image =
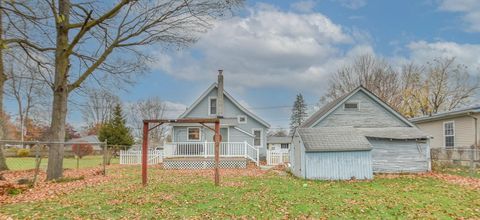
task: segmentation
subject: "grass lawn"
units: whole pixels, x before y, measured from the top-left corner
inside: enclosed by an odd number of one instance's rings
[[[472,173],[470,167],[457,165],[445,165],[443,166],[439,166],[435,167],[435,171],[437,172],[449,174],[462,176],[467,177],[479,178],[480,180],[480,167],[477,167]]]
[[[20,170],[35,169],[35,157],[10,157],[5,159],[10,170]],[[84,168],[100,166],[103,161],[103,156],[87,156],[80,159],[79,164],[79,168]],[[76,168],[77,162],[75,158],[64,158],[64,165],[63,163],[64,168],[69,168],[73,169]],[[46,169],[48,161],[48,158],[43,158],[40,166],[42,169]],[[118,158],[112,158],[111,163],[114,164],[118,164],[119,162]]]
[[[480,218],[480,192],[457,185],[453,185],[431,177],[421,177],[403,176],[395,178],[376,177],[374,181],[364,182],[346,182],[308,181],[272,172],[259,176],[236,175],[231,173],[222,177],[222,186],[217,188],[213,185],[211,171],[170,171],[158,169],[149,169],[150,183],[146,188],[140,187],[140,166],[132,167],[112,168],[109,173],[114,176],[108,183],[86,188],[70,194],[39,202],[28,202],[5,205],[0,209],[0,213],[22,219],[31,217],[50,219],[56,218],[89,219],[153,219],[211,218],[222,219],[236,217],[270,219],[303,217],[312,218],[355,218],[360,219],[369,218],[386,219],[399,218],[403,219],[420,218]]]

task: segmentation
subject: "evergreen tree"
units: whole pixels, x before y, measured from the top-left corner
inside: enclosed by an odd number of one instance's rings
[[[123,115],[121,106],[120,104],[116,104],[113,111],[111,119],[104,125],[100,128],[99,133],[99,140],[103,142],[103,141],[107,140],[108,146],[130,146],[134,144],[134,140],[130,130],[126,125],[126,121]]]
[[[292,135],[296,128],[300,126],[306,119],[308,115],[307,114],[307,107],[302,95],[303,94],[298,94],[294,103],[292,110],[292,114],[290,120],[290,133],[291,131]]]

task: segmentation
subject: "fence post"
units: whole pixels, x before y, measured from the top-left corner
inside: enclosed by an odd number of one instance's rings
[[[207,158],[207,154],[208,148],[206,139],[203,146],[204,150],[204,158]]]
[[[256,148],[257,152],[256,153],[256,164],[258,167],[259,163],[259,148]]]
[[[104,152],[103,158],[104,156],[103,161],[103,175],[106,176],[106,171],[107,155],[107,150],[108,150],[107,148],[108,144],[107,146],[107,141],[105,138],[104,144],[103,142],[104,147],[103,151],[104,150],[103,154]]]
[[[470,165],[470,174],[473,178],[475,171],[474,160],[475,150],[474,146],[472,144],[471,149]]]
[[[248,155],[247,150],[247,143],[248,142],[244,141],[244,157],[247,158],[247,153]]]

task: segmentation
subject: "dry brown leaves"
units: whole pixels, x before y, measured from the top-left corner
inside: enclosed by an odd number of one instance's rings
[[[99,168],[90,168],[92,169],[65,170],[64,177],[69,178],[76,178],[83,177],[83,179],[66,182],[57,182],[45,181],[46,177],[46,173],[42,171],[39,175],[36,186],[31,188],[26,185],[21,185],[17,184],[17,180],[24,178],[31,179],[33,176],[34,170],[18,171],[9,171],[2,173],[6,180],[0,181],[0,204],[14,203],[28,201],[36,201],[53,198],[59,195],[63,195],[78,189],[81,188],[94,185],[108,181],[110,177],[102,175],[102,170]],[[19,195],[9,195],[6,191],[12,188],[18,189],[22,191]]]
[[[459,176],[457,175],[445,174],[441,173],[429,172],[428,173],[416,174],[384,174],[376,175],[375,177],[385,178],[389,178],[389,179],[393,178],[406,177],[410,178],[421,177],[430,177],[442,180],[443,181],[450,183],[464,186],[469,188],[476,189],[480,189],[480,179],[476,178]]]

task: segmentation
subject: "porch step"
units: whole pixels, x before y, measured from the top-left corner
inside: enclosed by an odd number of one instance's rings
[[[191,158],[190,156],[186,158],[165,158],[163,164],[164,169],[213,169],[215,165],[214,158],[210,157],[205,158],[195,157]],[[247,158],[220,158],[220,162],[219,167],[222,168],[234,169],[237,168],[247,168]]]

